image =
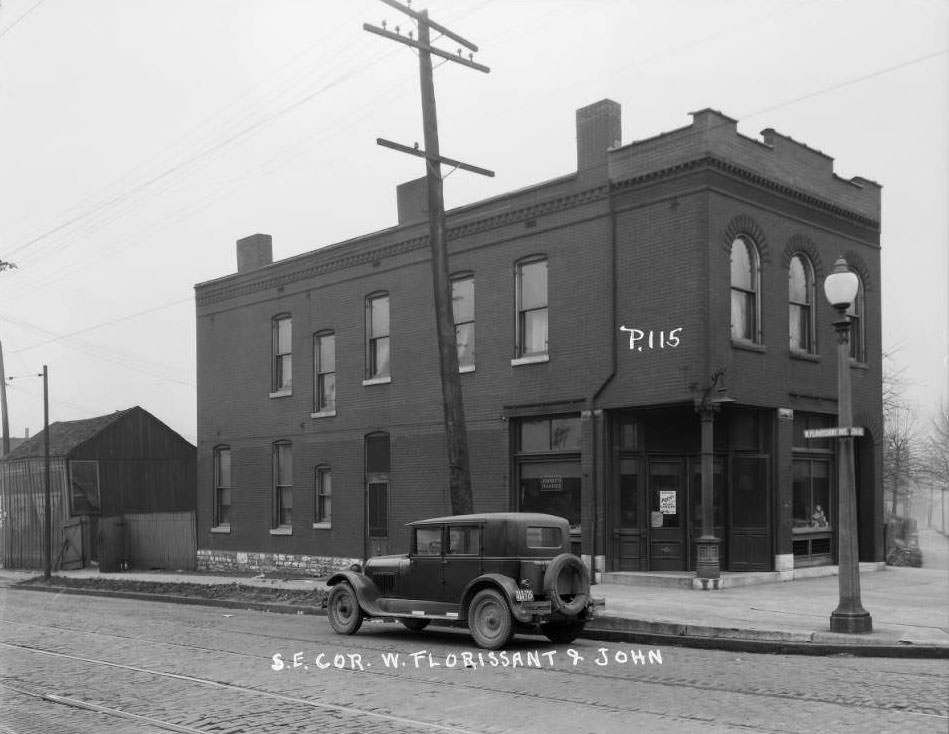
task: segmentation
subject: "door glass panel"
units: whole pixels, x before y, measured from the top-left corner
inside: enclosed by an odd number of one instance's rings
[[[619,526],[626,528],[639,528],[639,484],[640,462],[636,460],[622,460],[621,467],[619,502]]]
[[[651,486],[650,499],[650,527],[678,528],[682,526],[681,511],[681,480],[678,464],[653,464],[650,468],[650,482]]]

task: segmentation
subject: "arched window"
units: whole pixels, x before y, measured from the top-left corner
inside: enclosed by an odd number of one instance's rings
[[[293,508],[292,445],[287,441],[278,441],[273,444],[274,515],[273,528],[291,530],[293,518]]]
[[[317,465],[314,471],[314,525],[330,526],[332,519],[332,475],[330,465]]]
[[[231,523],[231,494],[232,490],[231,471],[231,448],[223,445],[214,448],[213,453],[214,490],[213,519],[213,527],[229,528]]]
[[[326,415],[335,413],[336,407],[336,383],[335,334],[331,331],[320,331],[313,336],[314,396],[313,413],[319,415]]]
[[[388,538],[389,504],[390,436],[385,432],[376,432],[365,436],[365,466],[367,486],[367,522],[369,538]]]
[[[811,353],[816,353],[814,321],[814,272],[810,261],[805,255],[798,253],[793,256],[789,265],[789,346],[792,351]]]
[[[387,293],[376,293],[367,297],[366,302],[366,379],[383,381],[390,379],[390,344],[389,297]]]
[[[546,259],[536,257],[516,263],[516,306],[517,310],[515,358],[520,359],[546,356],[548,352],[548,264]]]
[[[282,314],[272,318],[272,384],[271,389],[272,393],[283,395],[289,392],[292,388],[292,322],[290,314]]]
[[[757,250],[752,241],[744,236],[739,236],[732,242],[730,260],[731,286],[731,333],[733,339],[760,343],[759,294],[759,260]]]
[[[865,304],[864,285],[863,280],[858,273],[854,273],[858,279],[858,289],[856,297],[847,312],[851,320],[850,343],[850,355],[853,360],[861,363],[866,362],[866,343]]]

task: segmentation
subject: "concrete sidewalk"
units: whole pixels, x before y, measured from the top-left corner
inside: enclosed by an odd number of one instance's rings
[[[605,598],[605,606],[587,629],[588,636],[604,639],[793,653],[949,657],[949,540],[929,530],[920,532],[924,568],[889,567],[861,575],[862,603],[873,619],[873,632],[863,635],[845,635],[829,632],[829,617],[838,604],[838,579],[836,575],[705,591],[652,585],[599,584],[594,587],[595,596]],[[324,580],[311,578],[294,579],[157,572],[126,572],[101,575],[96,569],[56,572],[72,578],[104,578],[165,583],[235,584],[285,590],[311,591],[324,586]],[[35,573],[0,570],[0,579],[7,584],[34,577]]]

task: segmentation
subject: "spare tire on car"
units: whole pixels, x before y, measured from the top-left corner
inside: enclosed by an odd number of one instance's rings
[[[553,611],[572,617],[581,613],[587,606],[589,599],[589,588],[590,582],[589,573],[585,565],[578,557],[570,553],[562,553],[552,560],[546,570],[543,583],[544,592],[551,603]]]

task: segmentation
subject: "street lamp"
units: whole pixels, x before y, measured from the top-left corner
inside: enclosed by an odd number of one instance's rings
[[[831,613],[830,626],[832,632],[849,633],[868,633],[872,631],[871,615],[861,605],[857,535],[853,440],[849,430],[842,430],[838,438],[838,528],[839,600],[838,607]],[[842,429],[852,429],[852,404],[850,370],[850,320],[846,313],[858,295],[859,281],[842,257],[836,261],[833,272],[825,279],[824,290],[827,300],[837,313],[836,319],[833,323],[837,334],[838,348],[838,426]]]

